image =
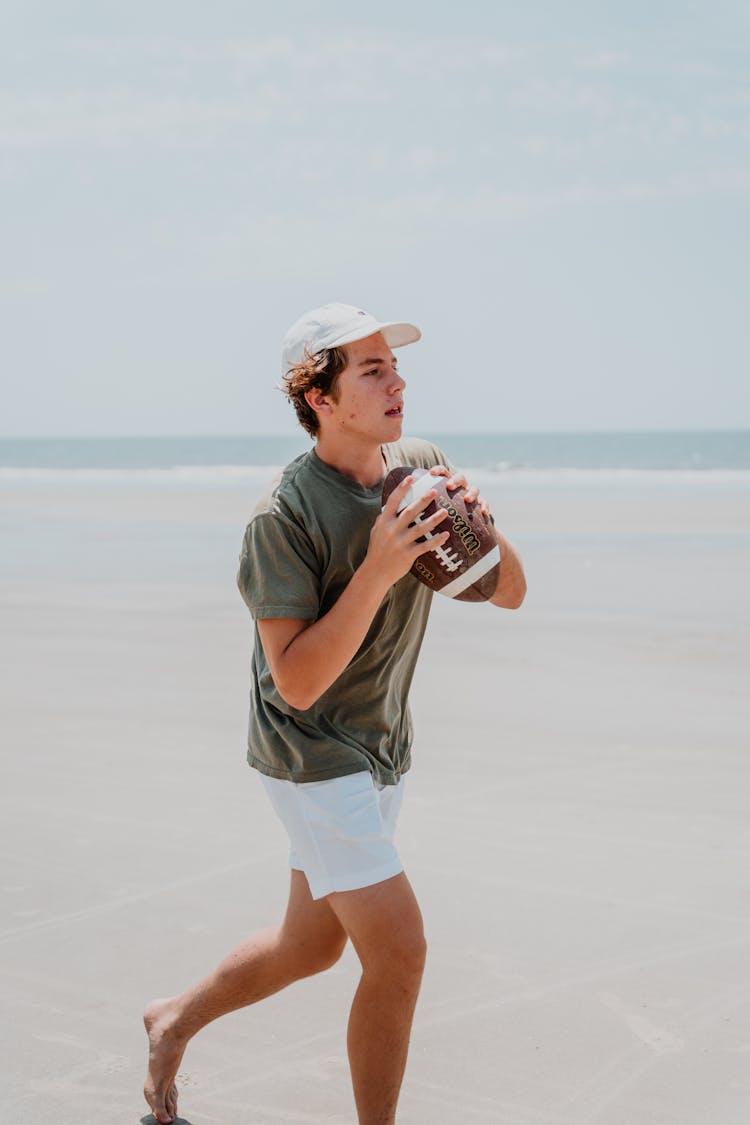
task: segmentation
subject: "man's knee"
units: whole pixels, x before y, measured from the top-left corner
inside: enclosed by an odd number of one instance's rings
[[[426,961],[427,945],[420,919],[411,925],[400,927],[378,946],[370,946],[365,954],[361,959],[363,970],[403,984],[418,983],[422,977]]]
[[[426,944],[421,913],[417,901],[405,875],[401,873],[392,878],[362,889],[332,896],[332,905],[352,941],[365,973],[407,984],[421,979],[426,957]]]
[[[302,978],[315,975],[330,969],[341,957],[347,942],[346,934],[342,932],[333,934],[325,939],[310,944],[298,945],[295,950],[295,959],[299,977]]]
[[[287,918],[282,924],[268,931],[268,950],[270,958],[277,963],[281,972],[288,978],[287,983],[320,973],[330,968],[340,959],[347,942],[347,936],[342,927],[333,920],[331,924],[308,926]]]

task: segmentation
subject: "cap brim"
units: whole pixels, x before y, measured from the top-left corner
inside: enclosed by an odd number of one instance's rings
[[[418,341],[421,337],[421,331],[417,326],[404,322],[391,322],[379,323],[364,325],[336,340],[335,344],[329,346],[340,346],[357,341],[378,333],[382,334],[387,344],[392,348],[400,347]]]

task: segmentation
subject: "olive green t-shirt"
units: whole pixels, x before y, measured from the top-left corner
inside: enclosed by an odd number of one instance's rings
[[[395,784],[409,767],[412,733],[408,694],[427,621],[432,593],[409,573],[390,588],[377,611],[361,647],[333,685],[307,710],[298,710],[286,703],[277,691],[267,663],[256,624],[251,673],[251,700],[248,743],[248,763],[265,774],[303,784],[368,770],[381,784]],[[292,461],[268,495],[258,504],[244,536],[237,582],[254,619],[289,617],[315,621],[332,607],[365,557],[372,526],[381,509],[381,484],[367,489],[326,465],[312,450]],[[387,471],[402,464],[425,468],[447,461],[437,448],[420,439],[408,439],[382,447]]]

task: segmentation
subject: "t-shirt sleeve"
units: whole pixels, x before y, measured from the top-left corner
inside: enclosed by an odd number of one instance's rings
[[[241,552],[237,581],[240,592],[255,619],[264,618],[290,617],[315,620],[319,611],[319,581],[314,553],[308,537],[289,520],[278,513],[267,512],[256,515],[246,529]]]
[[[439,464],[445,465],[452,473],[457,468],[441,449],[432,443],[423,439],[410,439],[406,445],[407,456],[408,462],[416,467],[428,469]]]
[[[436,458],[433,464],[442,464],[452,473],[457,471],[457,467],[453,461],[447,455],[447,454],[437,447],[433,445],[431,447]]]

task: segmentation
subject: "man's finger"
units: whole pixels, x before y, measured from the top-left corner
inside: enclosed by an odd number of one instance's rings
[[[410,523],[424,511],[435,499],[437,495],[437,491],[432,488],[418,497],[403,509],[399,514],[399,518],[403,519],[406,523]]]
[[[417,538],[429,533],[441,523],[449,514],[441,507],[438,511],[417,521],[410,521],[410,529],[413,533],[413,537]]]
[[[414,545],[418,550],[418,555],[424,554],[430,551],[434,550],[444,544],[450,537],[450,532],[437,530],[426,542],[420,542],[416,541]]]
[[[446,489],[449,491],[453,491],[459,488],[468,488],[468,482],[466,476],[462,473],[453,474],[446,483]]]
[[[392,514],[396,514],[403,498],[408,492],[411,486],[414,482],[413,476],[408,475],[393,489],[383,507],[383,511]]]

